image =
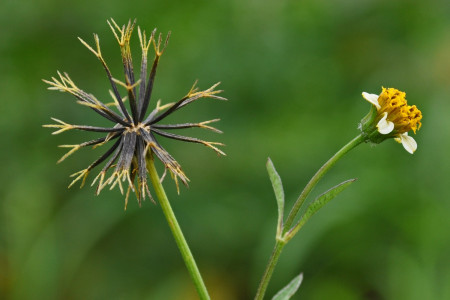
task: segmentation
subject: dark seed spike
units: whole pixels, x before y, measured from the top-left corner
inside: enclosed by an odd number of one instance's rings
[[[161,53],[163,53],[167,46],[171,35],[171,31],[169,31],[166,37],[166,39],[164,43],[163,50],[162,48]]]
[[[222,133],[223,132],[215,128],[207,125],[205,125],[210,123],[219,121],[219,119],[215,119],[209,121],[197,123],[193,123],[173,124],[163,124],[165,125],[156,124],[152,125],[152,128],[169,130],[174,129],[178,129],[197,128],[203,128],[211,130],[218,133]]]
[[[132,122],[130,117],[126,109],[119,92],[117,86],[114,81],[110,71],[102,57],[100,60],[106,72],[114,93],[117,101],[119,104],[119,110],[124,116],[128,121],[130,123]]]
[[[44,80],[44,82],[52,86],[48,89],[53,89],[58,90],[62,92],[67,92],[71,94],[79,100],[81,104],[84,104],[88,106],[96,112],[107,119],[113,122],[117,122],[124,123],[121,118],[115,113],[104,105],[101,101],[97,100],[94,96],[85,92],[77,87],[73,81],[72,81],[67,73],[61,74],[58,70],[58,74],[61,80],[61,82],[52,76],[53,82]]]
[[[107,119],[111,119],[115,122],[116,122],[120,123],[126,126],[130,125],[122,119],[119,115],[110,109],[102,102],[95,98],[93,95],[89,94],[82,90],[77,88],[77,91],[72,93],[72,95],[73,95],[82,102],[86,103],[86,105],[92,108],[100,114],[102,115],[104,114],[111,117]]]
[[[130,81],[131,85],[134,85],[135,81],[130,46],[129,42],[136,23],[136,18],[133,22],[132,24],[130,19],[127,26],[128,27],[122,29],[122,44],[120,44],[121,48],[124,70],[126,76]]]
[[[139,115],[138,120],[142,120],[141,119],[140,115],[142,107],[141,103],[145,100],[144,99],[146,91],[146,85],[145,80],[147,76],[147,65],[148,49],[154,37],[154,35],[156,31],[156,29],[153,30],[150,37],[148,42],[147,43],[145,32],[145,30],[142,34],[140,30],[138,27],[138,32],[140,40],[142,51],[141,66],[140,75],[140,79],[141,81],[139,89],[138,106],[139,107],[138,111]]]
[[[93,186],[96,182],[98,179],[98,185],[96,190],[96,194],[99,195],[99,194],[104,187],[104,176],[106,173],[116,160],[120,153],[122,148],[122,144],[123,144],[121,139],[118,140],[119,144],[113,155],[105,165],[102,170],[97,176],[94,180],[91,185]]]
[[[115,152],[108,162],[105,165],[102,170],[102,172],[106,172],[113,164],[117,159],[122,149],[123,145],[122,140],[118,140],[120,141],[120,143]]]
[[[126,78],[126,79],[128,94],[129,101],[134,125],[137,125],[138,123],[138,116],[139,116],[138,112],[136,99],[135,94],[135,87],[130,87],[134,85]]]
[[[63,161],[71,155],[80,149],[84,147],[90,146],[92,145],[97,146],[107,140],[108,136],[107,137],[91,140],[80,144],[70,145],[60,145],[57,147],[64,148],[70,148],[72,149],[67,152],[56,162],[59,163]],[[110,139],[114,139],[118,137],[118,135],[114,135],[116,136],[110,137]]]
[[[135,93],[136,95],[135,80],[134,71],[131,52],[130,45],[130,39],[136,22],[136,18],[132,24],[130,19],[128,25],[122,29],[122,34],[120,46],[125,76],[125,80],[128,86],[133,86],[129,90],[127,87],[130,103],[130,105],[133,121],[135,125],[138,123],[138,117],[136,101]]]
[[[143,139],[139,134],[137,137],[136,150],[137,164],[139,183],[139,195],[144,198],[145,198],[145,190],[142,194],[142,187],[147,185],[147,171],[145,155],[145,148]]]
[[[79,40],[93,53],[94,53],[101,63],[104,68],[113,90],[119,104],[119,110],[123,116],[127,119],[130,124],[131,120],[129,115],[125,107],[119,92],[111,74],[111,73],[106,63],[101,54],[99,39],[98,35],[94,33],[94,38],[96,43],[97,51],[96,51],[91,47],[83,40],[80,37]]]
[[[191,97],[188,99],[177,108],[177,110],[193,102],[202,98],[208,98],[220,100],[225,101],[229,100],[228,99],[223,97],[217,96],[213,94],[211,95],[206,96],[202,95],[198,95],[198,96]],[[214,92],[223,92],[220,90],[216,91]]]
[[[127,47],[129,67],[129,71],[130,75],[131,85],[134,85],[136,81],[135,82],[134,70],[132,60],[131,52],[130,47],[129,41],[128,39]],[[136,23],[136,18],[133,22],[129,31],[129,35],[131,38],[131,35]],[[134,88],[134,92],[136,95],[136,91]]]
[[[217,83],[208,89],[203,91],[197,92],[196,81],[186,96],[179,100],[166,111],[160,115],[155,118],[153,115],[151,119],[150,115],[143,123],[146,125],[151,125],[156,123],[162,120],[169,115],[181,107],[198,99],[208,97],[212,98],[216,98],[215,94],[222,91],[214,91],[214,88],[220,83]]]
[[[89,107],[95,111],[109,120],[113,121],[113,122],[122,124],[126,127],[130,126],[131,125],[124,120],[117,114],[108,108],[100,105],[92,104],[88,102],[84,101],[80,100],[82,101],[78,101],[79,104],[84,105]]]
[[[100,129],[104,129],[99,131],[104,132],[105,132],[104,128],[98,127],[100,128],[88,126],[72,125],[60,120],[55,118],[51,118],[52,120],[56,122],[56,124],[47,124],[43,125],[43,127],[48,128],[55,128],[59,129],[51,134],[55,135],[61,133],[68,130],[77,129],[94,131],[98,131]]]
[[[111,133],[109,137],[108,135],[105,137],[100,138],[93,140],[92,140],[82,143],[78,146],[83,147],[84,147],[96,145],[103,143],[105,141],[111,141],[116,139],[121,135],[115,132],[113,133]]]
[[[179,177],[182,182],[187,186],[188,186],[188,182],[189,180],[186,176],[182,170],[180,165],[179,164],[158,142],[152,133],[150,133],[150,135],[155,142],[157,147],[152,149],[158,157],[162,162],[167,161],[168,161],[168,163],[164,163],[169,169],[174,174]],[[178,189],[178,185],[177,183],[177,187]]]
[[[199,92],[194,93],[193,95],[184,101],[181,105],[177,107],[177,110],[199,99],[204,98],[208,98],[220,100],[225,101],[229,99],[215,95],[222,92],[222,90],[214,90],[214,88],[218,86],[221,82],[218,82],[205,91]]]
[[[222,100],[227,100],[227,99],[216,95],[211,93],[218,93],[222,91],[211,91],[205,90],[207,91],[199,92],[195,93],[194,96],[189,97],[189,95],[182,98],[166,111],[160,115],[153,119],[147,118],[143,123],[147,125],[152,125],[162,120],[175,111],[199,99],[204,98],[210,98]]]
[[[89,106],[91,109],[103,117],[115,123],[120,122],[118,123],[123,123],[123,125],[128,125],[128,124],[120,119],[121,118],[117,116],[117,118],[113,115],[117,115],[115,114],[109,114],[97,108],[90,106]],[[80,98],[76,97],[81,101],[83,101],[84,100],[80,100]]]
[[[91,126],[73,125],[72,125],[74,130],[75,129],[84,131],[103,132],[110,132],[108,133],[115,132],[120,132],[124,130],[124,128],[123,127],[113,128],[97,127]]]
[[[160,34],[157,43],[153,37],[153,43],[155,51],[155,57],[150,74],[146,87],[146,90],[143,101],[141,103],[142,105],[139,110],[140,116],[139,122],[142,122],[145,116],[150,100],[153,88],[154,81],[159,60],[163,53],[167,45],[170,36],[170,32],[169,32],[162,50],[160,48],[162,40],[162,35]],[[155,29],[151,36],[154,36]]]
[[[180,178],[183,183],[187,186],[189,180],[184,173],[181,168],[181,167],[175,159],[159,144],[153,134],[149,133],[144,130],[140,130],[141,135],[144,139],[147,144],[147,147],[150,147],[152,151],[165,166],[165,168],[170,170],[174,174]]]
[[[104,109],[103,107],[97,108],[96,107],[98,106],[94,105],[91,105],[85,102],[80,101],[79,103],[82,104],[84,104],[92,109],[107,119],[113,122],[118,123],[124,126],[124,127],[128,127],[131,125],[125,121],[126,120],[121,119],[119,115],[118,115],[114,112],[108,109],[109,110]]]
[[[145,94],[143,99],[144,100],[140,102],[139,113],[140,118],[139,121],[141,122],[145,116],[150,100],[153,88],[154,81],[158,64],[160,57],[157,53],[155,57],[151,70],[146,86]]]
[[[161,111],[159,107],[158,106],[153,110],[152,110],[150,114],[148,116],[142,123],[146,125],[147,125],[154,119],[157,114]]]
[[[146,155],[145,151],[145,147],[143,139],[140,135],[137,138],[137,146],[136,150],[137,154],[137,159],[139,174],[140,179],[142,182],[146,181],[146,172],[147,172],[145,156]]]
[[[115,118],[111,115],[109,115],[101,110],[97,108],[96,108],[92,105],[85,105],[87,106],[100,115],[108,120],[113,122],[116,123],[120,121],[122,123],[124,123],[124,125],[128,125],[127,123],[120,120],[120,118],[117,119]],[[85,104],[88,103],[81,98],[75,95],[74,96],[78,99],[79,99],[80,104]]]
[[[162,130],[155,129],[154,127],[151,127],[151,131],[161,136],[182,141],[184,141],[196,143],[200,143],[202,144],[206,142],[202,140],[196,138],[179,135],[162,131]]]
[[[99,144],[105,141],[106,139],[106,137],[101,137],[103,138],[100,138],[92,140],[79,144],[79,147],[83,147]]]
[[[128,144],[129,145],[125,145],[125,152],[127,156],[127,157],[124,163],[124,169],[129,169],[131,166],[132,160],[135,152],[136,146],[136,141],[137,135],[135,131],[129,133],[130,135],[130,140]]]
[[[96,145],[103,143],[107,138],[108,137],[101,137],[103,138],[99,138],[84,142],[80,144],[76,145],[59,145],[58,147],[62,148],[66,148],[75,147],[81,148],[89,146]],[[121,135],[115,134],[113,136],[108,139],[111,140],[118,138]]]
[[[199,124],[200,123],[185,123],[181,124],[162,124],[164,125],[156,124],[152,125],[152,128],[163,129],[183,129],[196,127],[200,127]]]
[[[127,132],[123,134],[123,145],[120,157],[119,158],[116,169],[117,172],[120,172],[124,170],[129,170],[135,150],[136,144],[136,132]]]
[[[146,125],[152,125],[160,121],[175,111],[183,102],[189,98],[187,95],[186,97],[184,97],[177,102],[167,110],[163,113],[156,117],[151,115],[143,122]]]
[[[145,91],[146,87],[145,79],[147,75],[147,55],[143,50],[142,57],[141,68],[140,73],[141,83],[139,89],[139,94],[137,102],[140,109],[141,106],[140,104],[143,100],[145,95]],[[138,111],[138,121],[140,118],[140,110],[139,108]]]
[[[128,189],[127,194],[130,189],[134,191],[135,194],[138,201],[139,206],[141,206],[142,202],[142,198],[143,198],[141,194],[140,186],[137,188],[134,187],[134,183],[137,173],[137,168],[135,160],[135,158],[132,162],[130,169],[130,181],[132,185],[129,185]],[[125,206],[125,210],[127,206],[127,199],[126,197]]]
[[[120,116],[110,109],[103,103],[97,99],[92,95],[87,93],[81,89],[77,89],[77,91],[74,91],[70,93],[75,96],[80,101],[90,107],[95,111],[104,117],[114,122],[117,122],[122,124],[126,126],[130,125],[129,124],[122,120]]]
[[[124,156],[125,158],[124,150],[125,144],[128,143],[129,135],[127,134],[123,134],[121,139],[122,141],[121,149],[115,168],[114,173],[115,173],[119,174],[120,172],[123,168],[122,165],[123,167]]]
[[[202,144],[212,149],[217,153],[221,155],[226,155],[225,153],[213,145],[222,145],[224,144],[213,142],[209,142],[201,140],[196,138],[183,136],[162,131],[151,127],[151,131],[161,136],[162,136],[173,139],[188,142],[197,143]]]
[[[120,123],[123,125],[128,126],[128,124],[120,119],[120,117],[114,115],[116,114],[109,114],[99,109],[93,107],[89,107],[100,115],[112,122],[116,123]]]
[[[119,145],[121,141],[120,139],[107,151],[98,159],[91,164],[87,169],[89,171],[96,167],[97,166],[101,163],[114,152],[114,151]]]

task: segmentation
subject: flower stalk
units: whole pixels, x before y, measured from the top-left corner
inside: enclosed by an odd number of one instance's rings
[[[289,214],[286,221],[283,225],[282,232],[282,236],[277,236],[275,245],[257,291],[255,298],[255,300],[263,300],[268,285],[281,253],[285,245],[293,238],[306,222],[303,218],[298,221],[296,225],[292,227],[301,207],[312,190],[320,180],[331,168],[334,164],[348,152],[363,142],[364,142],[364,138],[362,134],[360,134],[353,139],[332,156],[315,174],[310,180],[296,201]]]
[[[299,223],[294,227],[290,229],[299,211],[307,197],[312,190],[317,184],[320,180],[336,162],[348,152],[355,147],[363,142],[364,140],[363,136],[360,134],[353,139],[332,156],[316,173],[310,180],[302,192],[292,208],[284,225],[284,230],[285,236],[289,241],[297,231],[295,227],[298,227]],[[293,235],[292,233],[295,231]]]
[[[408,105],[405,93],[393,88],[383,88],[380,95],[363,92],[362,97],[372,104],[370,112],[360,121],[359,128],[361,133],[338,151],[318,170],[305,187],[293,206],[284,224],[282,224],[284,204],[284,192],[281,186],[281,182],[270,160],[269,175],[271,179],[277,199],[279,214],[275,246],[259,286],[255,299],[259,300],[263,299],[269,282],[284,246],[293,238],[313,214],[355,180],[353,179],[345,181],[322,194],[310,203],[295,225],[293,225],[308,196],[312,190],[333,165],[348,152],[363,142],[374,144],[378,144],[389,138],[393,138],[404,146],[405,150],[412,154],[417,150],[417,142],[407,133],[411,131],[415,132],[421,127],[422,113],[415,105]]]
[[[154,164],[154,160],[151,154],[146,156],[147,164],[147,170],[154,188],[156,196],[160,204],[180,252],[199,295],[200,299],[204,300],[208,300],[210,299],[209,295],[194,258],[190,250],[186,240],[178,223],[162,185]]]

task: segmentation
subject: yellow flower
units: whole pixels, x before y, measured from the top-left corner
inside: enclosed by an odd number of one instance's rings
[[[368,138],[368,140],[378,143],[387,138],[393,137],[397,142],[401,143],[408,152],[412,154],[417,148],[417,142],[407,133],[412,130],[415,133],[421,126],[422,113],[415,105],[409,106],[405,97],[405,93],[393,88],[384,88],[383,86],[381,95],[379,95],[363,92],[362,96],[376,108],[370,119],[370,124],[376,124],[376,130],[385,138],[376,137],[370,132],[373,127],[362,123],[361,128]]]

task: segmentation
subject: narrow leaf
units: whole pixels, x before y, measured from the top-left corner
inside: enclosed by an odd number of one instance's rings
[[[287,285],[276,294],[272,299],[273,300],[287,300],[291,298],[297,291],[301,284],[303,279],[303,275],[301,272],[301,274],[297,276]]]
[[[283,222],[284,208],[284,203],[285,199],[284,192],[281,179],[274,166],[270,158],[268,158],[266,165],[267,170],[271,181],[276,198],[277,201],[278,211],[277,237],[281,237],[282,231]]]
[[[300,221],[304,224],[308,221],[309,218],[313,215],[331,200],[335,197],[352,183],[357,180],[355,179],[351,179],[343,182],[333,187],[320,195],[311,203],[309,205],[302,217]]]

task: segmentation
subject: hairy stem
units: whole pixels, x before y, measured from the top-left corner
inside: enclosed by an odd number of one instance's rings
[[[207,290],[200,273],[193,256],[186,241],[172,209],[163,187],[161,183],[155,167],[153,158],[150,155],[147,159],[147,169],[157,197],[176,242],[189,273],[194,283],[200,298],[209,300],[210,298]]]
[[[277,240],[277,241],[274,248],[261,281],[256,295],[254,300],[262,300],[274,270],[277,263],[282,250],[285,244],[285,243],[279,240]]]

